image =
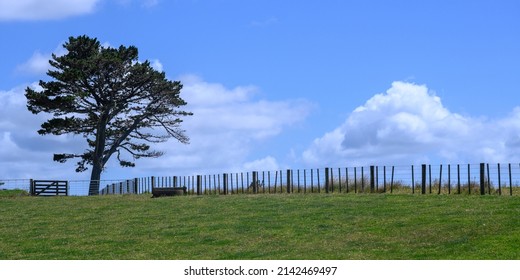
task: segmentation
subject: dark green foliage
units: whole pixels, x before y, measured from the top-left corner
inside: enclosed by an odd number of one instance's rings
[[[42,135],[49,134],[59,135],[70,133],[80,135],[86,138],[88,148],[81,154],[55,154],[54,160],[60,162],[76,157],[80,158],[75,171],[80,172],[87,170],[89,165],[93,166],[91,180],[99,180],[101,171],[112,155],[116,153],[119,163],[123,166],[135,166],[134,160],[144,157],[160,157],[162,152],[151,150],[149,143],[163,142],[172,137],[183,143],[188,143],[189,139],[180,128],[181,118],[192,114],[178,109],[187,104],[180,96],[181,82],[167,80],[164,73],[153,69],[148,61],[138,62],[138,48],[121,46],[119,48],[103,47],[98,40],[85,36],[71,37],[64,47],[68,53],[62,56],[53,55],[50,63],[53,68],[46,73],[52,81],[40,81],[41,91],[26,88],[27,107],[34,114],[44,112],[53,114],[53,118],[43,123],[38,133]],[[160,128],[165,132],[159,135],[154,128]],[[97,193],[96,186],[92,186],[92,192]],[[124,155],[132,157],[124,160]]]

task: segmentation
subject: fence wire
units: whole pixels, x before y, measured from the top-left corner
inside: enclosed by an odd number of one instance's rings
[[[307,169],[299,169],[241,172],[205,175],[167,176],[154,176],[121,180],[99,180],[99,194],[104,195],[127,194],[150,194],[154,188],[184,188],[186,193],[191,195],[195,194],[202,195],[214,194],[293,193],[403,193],[414,194],[479,194],[484,190],[485,194],[510,195],[520,195],[520,164],[451,164],[395,166],[369,166]],[[0,179],[0,189],[18,189],[30,191],[31,179]],[[85,196],[89,194],[90,180],[71,180],[69,184],[69,195],[80,196]]]

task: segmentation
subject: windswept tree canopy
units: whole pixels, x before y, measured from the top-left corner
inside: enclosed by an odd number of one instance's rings
[[[189,139],[180,127],[183,117],[192,114],[179,109],[187,103],[179,96],[182,86],[179,81],[171,81],[166,78],[164,73],[153,69],[148,61],[138,62],[138,50],[135,46],[114,48],[101,46],[98,40],[84,36],[71,37],[63,46],[68,53],[60,57],[53,54],[50,64],[53,68],[47,72],[51,81],[39,81],[42,91],[26,88],[27,106],[34,115],[43,112],[54,114],[52,118],[43,123],[38,133],[42,135],[49,134],[59,135],[68,133],[82,135],[87,140],[87,147],[82,154],[54,154],[54,160],[62,162],[75,157],[80,158],[75,171],[82,172],[93,166],[89,194],[99,193],[99,181],[101,172],[113,154],[122,166],[131,167],[135,166],[135,160],[144,157],[159,157],[163,153],[151,149],[150,144],[163,142],[172,137],[183,143],[188,143]]]

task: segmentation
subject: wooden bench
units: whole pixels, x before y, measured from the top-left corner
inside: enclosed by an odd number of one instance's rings
[[[163,187],[159,188],[152,188],[152,198],[154,198],[164,196],[174,196],[183,195],[187,193],[186,191],[186,187]]]

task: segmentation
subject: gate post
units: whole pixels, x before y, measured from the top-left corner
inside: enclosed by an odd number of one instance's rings
[[[34,186],[34,180],[32,179],[30,179],[30,195],[33,196],[35,195]]]

